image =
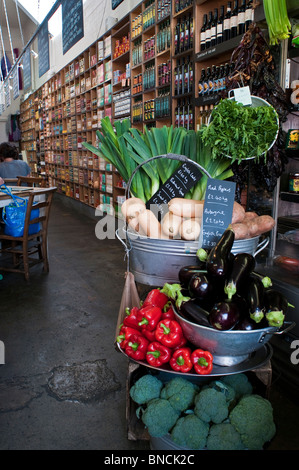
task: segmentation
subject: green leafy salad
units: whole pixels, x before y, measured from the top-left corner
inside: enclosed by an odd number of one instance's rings
[[[240,163],[243,159],[258,158],[267,151],[276,137],[278,126],[278,121],[277,114],[272,106],[247,107],[240,103],[230,99],[220,100],[220,103],[214,108],[210,124],[203,129],[202,136],[203,142],[212,148],[212,158],[215,159],[225,155],[230,157],[233,162],[237,160]]]

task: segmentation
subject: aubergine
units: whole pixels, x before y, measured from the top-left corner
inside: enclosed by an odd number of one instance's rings
[[[201,300],[207,300],[212,294],[213,290],[213,286],[211,280],[207,277],[206,273],[197,273],[199,274],[194,274],[191,279],[188,287],[191,297],[194,297]]]
[[[199,274],[205,271],[205,263],[201,265],[193,265],[181,267],[179,271],[178,276],[180,283],[183,287],[188,288],[190,280],[194,274]]]
[[[274,289],[265,289],[264,296],[265,307],[266,311],[265,316],[268,322],[268,325],[279,328],[283,325],[284,319],[287,312],[289,306],[293,307],[288,301],[284,294]]]
[[[190,300],[182,303],[179,312],[185,318],[190,318],[192,322],[202,326],[211,327],[210,323],[209,322],[209,312],[208,312],[202,308],[197,304],[195,299],[190,299]]]
[[[235,238],[234,232],[230,226],[223,232],[221,237],[216,244],[211,250],[208,255],[206,263],[206,267],[208,275],[215,278],[224,278],[227,274],[229,270],[230,264],[230,255],[231,251]]]
[[[237,303],[232,300],[224,300],[216,303],[210,311],[209,316],[209,321],[212,327],[218,330],[231,330],[236,326],[240,319],[240,312]]]
[[[256,322],[249,317],[244,317],[238,322],[234,328],[235,330],[246,331],[252,331],[256,329],[260,328],[260,326],[258,326]]]
[[[261,278],[250,276],[248,281],[244,290],[246,289],[246,298],[249,308],[249,315],[251,320],[258,324],[264,317],[265,312],[264,301],[264,295],[265,289]]]
[[[224,291],[230,301],[239,290],[241,292],[242,287],[248,279],[255,266],[255,258],[251,254],[247,253],[237,253],[234,258],[232,269],[230,274],[227,278],[225,282]]]

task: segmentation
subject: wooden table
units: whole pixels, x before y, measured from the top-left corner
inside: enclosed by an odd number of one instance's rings
[[[21,186],[23,187],[13,186],[11,187],[7,186],[9,190],[11,190],[12,194],[23,198],[28,198],[29,195],[33,192],[38,194],[38,192],[45,190],[45,188],[37,187],[27,187]],[[2,208],[8,205],[13,202],[13,199],[8,195],[0,189],[0,208]]]

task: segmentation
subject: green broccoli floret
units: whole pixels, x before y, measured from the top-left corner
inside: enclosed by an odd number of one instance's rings
[[[246,375],[241,373],[239,374],[228,375],[226,376],[221,378],[221,381],[230,386],[235,390],[236,395],[236,399],[239,399],[241,396],[248,395],[252,394],[253,388]]]
[[[205,447],[208,434],[209,430],[209,425],[193,414],[190,414],[179,418],[171,432],[171,437],[174,442],[179,445],[187,448],[193,450],[203,449]]]
[[[195,396],[199,389],[196,385],[181,377],[176,377],[168,382],[164,387],[161,392],[160,397],[169,401],[172,407],[178,411],[184,411],[193,405]]]
[[[231,386],[227,383],[225,383],[222,379],[220,380],[215,380],[210,383],[206,386],[202,388],[213,388],[218,391],[222,392],[225,396],[227,402],[230,404],[234,401],[236,397],[236,393],[232,386]]]
[[[130,395],[133,401],[140,405],[144,404],[155,398],[159,398],[160,394],[163,384],[158,378],[150,374],[148,374],[143,376],[131,387],[130,391]]]
[[[240,435],[230,423],[213,424],[210,428],[209,434],[207,440],[207,450],[244,450],[245,448]]]
[[[142,420],[148,430],[149,434],[154,437],[161,437],[167,434],[172,428],[175,424],[179,417],[180,413],[173,408],[168,400],[159,398],[157,398],[152,400],[148,403],[146,408],[142,415]]]
[[[194,411],[197,416],[201,419],[206,422],[220,423],[224,421],[228,416],[229,412],[229,402],[227,402],[225,394],[220,391],[213,388],[203,388],[195,398],[195,406]]]
[[[275,436],[276,428],[273,418],[273,409],[271,403],[266,399],[258,395],[253,394],[242,397],[238,403],[229,414],[229,420],[233,426],[241,436],[242,441],[248,450],[261,450],[266,442],[270,441]]]

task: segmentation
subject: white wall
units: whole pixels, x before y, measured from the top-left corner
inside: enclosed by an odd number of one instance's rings
[[[54,38],[50,39],[50,70],[40,78],[38,76],[38,59],[31,58],[32,70],[32,92],[39,88],[55,74],[103,35],[112,26],[106,27],[107,19],[111,17],[115,18],[119,21],[129,12],[139,4],[141,0],[125,0],[113,11],[111,7],[111,0],[83,0],[84,22],[84,37],[77,43],[64,55],[62,49],[62,39],[61,34]],[[18,113],[20,108],[20,100],[23,95],[22,91],[20,97],[16,100],[11,99],[11,106],[7,108],[0,118],[0,141],[7,140],[6,129],[6,121],[9,115]],[[31,47],[37,52],[37,39],[35,39]]]

